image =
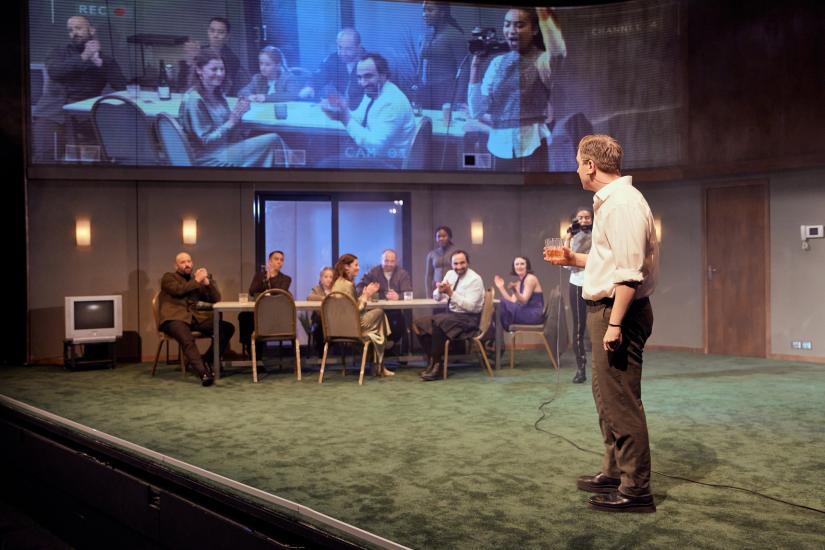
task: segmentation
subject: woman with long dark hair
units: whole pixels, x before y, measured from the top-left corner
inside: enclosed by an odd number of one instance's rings
[[[542,288],[539,280],[533,273],[530,259],[524,256],[516,256],[511,265],[511,274],[517,277],[517,281],[512,281],[505,286],[504,279],[497,274],[494,278],[494,282],[501,295],[501,308],[500,316],[502,327],[506,332],[511,324],[521,324],[536,325],[544,323],[544,304]]]
[[[507,53],[491,58],[486,55],[474,55],[471,63],[468,101],[471,117],[480,121],[488,132],[487,149],[495,158],[497,170],[514,172],[529,171],[546,171],[548,164],[547,145],[552,138],[546,123],[549,116],[549,103],[552,84],[550,62],[553,57],[566,55],[566,46],[560,30],[549,8],[513,8],[506,13],[503,25],[503,34],[509,48]]]
[[[225,65],[220,53],[210,48],[204,48],[195,57],[196,82],[185,94],[180,105],[179,118],[195,155],[196,164],[206,166],[227,166],[262,167],[285,166],[285,146],[283,141],[275,132],[245,139],[240,124],[242,116],[251,108],[248,99],[239,98],[234,108],[230,108],[223,90],[226,74]]]
[[[382,376],[394,376],[393,372],[385,368],[383,362],[386,341],[390,331],[389,323],[383,309],[377,308],[366,310],[366,303],[379,291],[379,285],[376,281],[365,286],[360,296],[357,295],[354,283],[360,269],[357,256],[346,253],[339,258],[334,268],[334,280],[331,292],[340,292],[349,295],[357,302],[360,313],[361,328],[374,344],[374,355],[373,370],[374,374]]]
[[[577,370],[572,383],[582,383],[586,381],[586,369],[585,338],[587,329],[586,322],[587,310],[585,301],[582,295],[582,289],[584,281],[584,268],[568,267],[570,271],[569,284],[569,302],[572,313],[573,329],[573,349],[576,360]],[[575,253],[589,253],[591,246],[591,233],[593,221],[593,211],[588,207],[578,207],[572,219],[573,223],[570,228],[567,246]]]

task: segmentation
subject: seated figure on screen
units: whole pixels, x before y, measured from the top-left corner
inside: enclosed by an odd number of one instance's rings
[[[161,280],[161,291],[158,298],[158,308],[160,329],[178,342],[190,368],[198,374],[204,386],[212,385],[214,376],[210,364],[213,357],[213,346],[201,357],[191,332],[196,331],[207,335],[213,333],[213,312],[199,308],[198,303],[214,303],[221,300],[221,294],[215,283],[211,279],[206,268],[202,267],[194,271],[191,256],[185,252],[180,252],[175,259],[175,271],[165,273]],[[234,332],[234,325],[221,320],[219,349],[222,356]]]
[[[320,271],[318,284],[312,288],[306,300],[321,302],[326,296],[332,292],[332,288],[334,275],[334,268],[327,266]],[[320,315],[317,311],[313,311],[310,318],[310,327],[308,332],[315,350],[319,356],[322,354],[324,345],[324,337],[322,321]]]
[[[62,160],[65,144],[84,143],[95,143],[95,138],[90,120],[77,120],[63,112],[64,105],[101,95],[108,84],[113,90],[123,90],[126,85],[126,80],[117,62],[109,55],[102,51],[100,42],[96,37],[96,29],[85,16],[73,16],[67,20],[69,43],[58,47],[51,51],[46,60],[46,76],[43,95],[32,109],[33,123],[33,161],[38,162],[53,162]]]
[[[236,96],[241,87],[250,82],[250,74],[229,46],[229,41],[231,25],[227,18],[220,17],[211,17],[207,30],[208,42],[208,47],[220,53],[225,65],[225,93],[230,96]],[[196,84],[197,76],[195,59],[202,48],[200,42],[190,39],[183,46],[183,59],[179,62],[175,88],[180,92],[184,92]]]
[[[368,284],[375,283],[379,284],[378,295],[379,299],[395,301],[402,299],[404,293],[413,291],[411,278],[408,272],[397,264],[397,252],[392,249],[385,249],[381,257],[381,264],[374,267],[367,272],[356,287],[360,294]],[[385,312],[390,324],[391,332],[390,339],[395,342],[401,339],[406,331],[406,324],[404,312],[400,310],[389,309]]]
[[[255,273],[248,289],[249,296],[253,300],[264,291],[271,289],[280,289],[288,292],[291,284],[291,278],[281,272],[285,257],[283,252],[278,249],[269,254],[266,270]],[[252,312],[242,312],[238,314],[239,340],[245,351],[251,347],[251,336],[254,329],[254,321]]]
[[[238,98],[234,108],[230,108],[223,91],[225,79],[225,67],[220,53],[210,48],[200,50],[195,59],[196,77],[195,85],[184,94],[180,105],[179,118],[195,155],[196,164],[202,166],[268,167],[285,166],[286,148],[282,139],[275,133],[246,138],[240,126],[242,116],[250,109],[250,102],[244,98]]]
[[[416,89],[412,99],[420,106],[427,109],[441,109],[444,103],[463,102],[466,97],[467,76],[469,67],[465,64],[462,68],[461,80],[463,85],[455,81],[459,67],[467,55],[467,42],[462,28],[451,14],[450,5],[445,2],[426,0],[422,5],[422,16],[428,28],[418,44],[418,65]]]
[[[433,298],[438,301],[447,303],[447,312],[437,314],[433,316],[417,319],[412,326],[428,358],[428,366],[421,374],[421,379],[425,381],[439,380],[443,375],[443,359],[444,347],[447,340],[468,338],[475,335],[478,331],[484,299],[484,286],[481,276],[469,267],[469,256],[464,250],[457,250],[451,255],[452,268],[444,277],[433,292]]]
[[[550,118],[551,66],[552,58],[566,55],[566,45],[550,8],[512,8],[505,14],[503,34],[510,51],[494,57],[484,54],[474,55],[471,62],[468,100],[470,115],[488,126],[487,148],[494,158],[496,170],[517,172],[524,171],[548,171],[548,140],[552,139],[546,121]]]
[[[303,86],[305,79],[295,70],[290,69],[281,50],[273,46],[266,46],[260,51],[258,56],[260,72],[252,77],[251,81],[238,92],[238,97],[246,98],[253,102],[281,102],[299,99],[299,93]]]
[[[356,70],[356,66],[359,59],[364,52],[361,42],[360,34],[353,28],[344,28],[338,33],[336,41],[337,50],[326,57],[313,75],[309,83],[300,92],[300,97],[304,99],[325,98],[331,90],[344,99],[350,109],[355,109],[361,102],[363,95],[363,90],[358,81]]]
[[[409,100],[395,84],[389,81],[390,73],[386,59],[378,53],[366,53],[360,59],[356,68],[359,82],[364,90],[364,96],[359,106],[352,112],[343,99],[332,95],[320,104],[323,110],[331,119],[342,122],[353,143],[344,146],[338,157],[324,161],[321,167],[364,168],[399,168],[410,147],[416,131],[416,122]]]

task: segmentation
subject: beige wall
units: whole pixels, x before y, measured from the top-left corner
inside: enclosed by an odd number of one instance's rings
[[[225,296],[230,300],[247,285],[255,269],[252,209],[255,190],[302,190],[301,184],[221,183],[60,183],[37,181],[29,183],[29,252],[31,354],[32,360],[60,357],[63,332],[63,297],[68,295],[118,293],[124,294],[124,330],[139,330],[144,357],[152,356],[157,344],[150,304],[162,274],[172,268],[175,253],[186,248],[198,263],[209,267]],[[567,272],[539,261],[544,238],[558,235],[560,222],[578,206],[590,204],[592,197],[575,185],[541,186],[497,186],[422,185],[415,188],[399,186],[312,184],[312,190],[339,189],[354,191],[402,190],[412,193],[412,273],[417,294],[423,292],[424,258],[433,245],[433,227],[444,223],[453,227],[455,243],[469,250],[473,266],[490,285],[494,274],[506,276],[514,254],[528,254],[546,290],[560,284],[566,296]],[[825,356],[818,348],[825,319],[825,305],[815,297],[825,254],[825,240],[812,242],[811,252],[800,251],[799,224],[825,223],[825,191],[818,185],[825,171],[778,174],[771,178],[771,315],[772,353],[806,355],[819,359]],[[703,349],[703,183],[697,182],[640,185],[663,226],[661,280],[653,301],[656,319],[651,345]],[[74,241],[74,219],[84,214],[92,219],[93,244],[87,251],[76,248]],[[180,220],[188,215],[198,219],[198,245],[181,246]],[[484,245],[470,244],[470,221],[484,222]],[[790,351],[790,339],[813,340],[815,349],[810,352]]]

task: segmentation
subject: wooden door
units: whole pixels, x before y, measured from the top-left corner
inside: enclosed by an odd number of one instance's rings
[[[706,192],[706,349],[708,353],[742,356],[766,357],[768,348],[768,268],[770,255],[769,240],[768,189],[764,182],[708,188]]]

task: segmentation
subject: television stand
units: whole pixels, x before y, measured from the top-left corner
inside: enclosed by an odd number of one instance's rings
[[[70,339],[64,339],[64,368],[70,370],[74,370],[98,368],[108,368],[113,369],[116,365],[116,341],[104,342],[75,342]]]

